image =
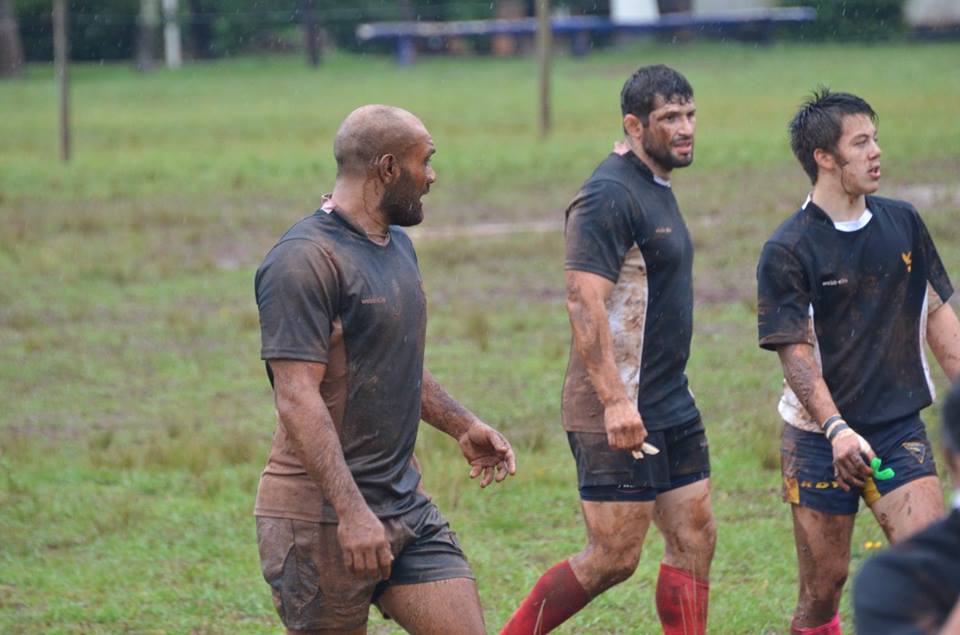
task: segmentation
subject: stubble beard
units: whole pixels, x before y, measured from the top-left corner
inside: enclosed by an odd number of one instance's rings
[[[409,172],[402,169],[401,176],[396,185],[386,191],[380,205],[381,210],[390,224],[405,227],[415,226],[423,221],[423,211],[421,199],[422,193],[418,192],[415,184]]]
[[[675,156],[671,151],[669,145],[663,146],[655,144],[651,138],[654,135],[648,135],[645,131],[641,140],[642,148],[648,157],[663,168],[668,171],[678,168],[686,167],[692,164],[693,160],[693,153],[692,148],[688,158],[682,159]]]

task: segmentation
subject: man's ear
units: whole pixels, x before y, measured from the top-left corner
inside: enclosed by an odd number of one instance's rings
[[[640,118],[632,114],[626,114],[623,119],[623,127],[626,134],[630,137],[636,139],[642,138],[644,126]]]
[[[385,184],[391,183],[400,175],[400,166],[394,154],[384,154],[376,162],[376,170],[378,178]]]
[[[837,169],[837,162],[835,157],[832,153],[820,148],[816,148],[813,153],[813,157],[819,168],[825,171],[831,171]]]

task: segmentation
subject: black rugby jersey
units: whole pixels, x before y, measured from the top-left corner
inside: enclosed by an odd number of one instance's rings
[[[598,167],[576,195],[566,212],[566,269],[594,273],[616,283],[607,305],[615,359],[629,396],[635,399],[647,430],[659,430],[688,423],[699,416],[684,370],[689,356],[693,319],[692,265],[694,248],[670,185],[656,179],[652,172],[632,151],[625,155],[611,154]],[[572,344],[563,392],[563,422],[568,431],[603,432],[603,410],[580,357]]]
[[[759,342],[762,347],[774,351],[781,345],[806,342],[816,346],[825,381],[840,412],[854,428],[887,423],[915,413],[932,402],[932,389],[924,355],[924,335],[928,283],[944,302],[953,294],[953,288],[921,217],[909,203],[868,195],[865,202],[873,216],[865,226],[852,232],[839,231],[825,212],[811,201],[785,221],[764,245],[757,270]]]

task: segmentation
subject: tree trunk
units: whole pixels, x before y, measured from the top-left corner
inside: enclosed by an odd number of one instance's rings
[[[159,0],[140,0],[140,12],[138,20],[137,63],[137,69],[144,72],[151,70],[155,64],[156,53],[158,46],[158,32],[160,20],[159,7]]]
[[[320,31],[318,18],[316,8],[316,0],[301,0],[300,5],[300,9],[305,47],[308,65],[312,67],[318,67],[321,61],[320,38]]]
[[[15,12],[14,0],[0,0],[0,77],[11,76],[17,76],[21,74],[23,63],[23,51]]]

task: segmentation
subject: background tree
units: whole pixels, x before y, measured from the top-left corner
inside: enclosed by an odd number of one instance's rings
[[[0,0],[0,76],[16,76],[21,73],[23,62],[23,52],[16,15],[14,0]]]

